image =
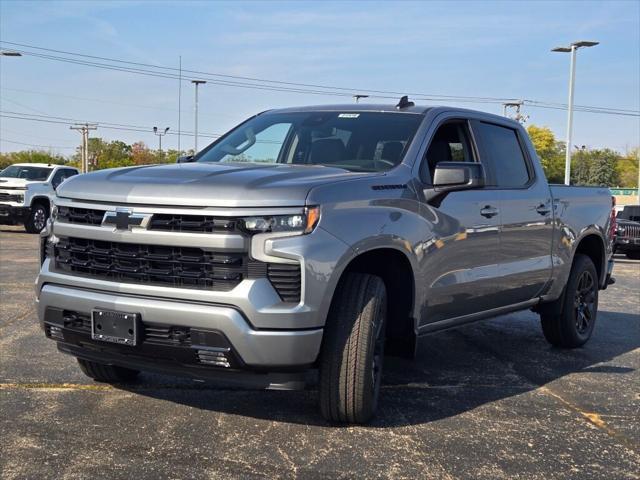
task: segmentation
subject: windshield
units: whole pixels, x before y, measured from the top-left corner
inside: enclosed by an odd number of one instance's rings
[[[352,171],[373,172],[389,170],[400,163],[423,117],[421,114],[370,112],[315,112],[278,113],[259,115],[242,124],[198,154],[195,160],[199,162],[224,162],[279,163],[301,165],[323,165],[341,168]]]
[[[0,177],[13,178],[18,178],[33,181],[45,181],[52,170],[52,168],[29,166],[25,166],[11,165],[0,172]]]

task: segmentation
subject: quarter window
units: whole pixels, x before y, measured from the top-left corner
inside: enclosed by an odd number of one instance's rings
[[[496,186],[503,187],[521,187],[526,185],[530,181],[530,176],[526,161],[518,138],[517,132],[513,129],[483,122],[479,122],[478,125],[479,134],[481,138],[487,162],[492,165],[495,177]]]

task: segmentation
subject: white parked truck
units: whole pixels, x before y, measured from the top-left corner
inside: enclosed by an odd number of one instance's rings
[[[32,163],[19,163],[8,166],[0,172],[0,224],[24,224],[26,231],[30,233],[38,233],[43,229],[50,214],[51,199],[55,194],[55,189],[66,179],[79,173],[76,168],[61,165]]]

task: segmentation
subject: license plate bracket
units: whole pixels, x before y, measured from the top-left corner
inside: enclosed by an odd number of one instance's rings
[[[92,311],[91,320],[91,335],[92,339],[105,342],[114,343],[130,346],[136,346],[138,342],[138,336],[140,319],[140,315],[136,313],[122,312],[116,311],[96,309]]]

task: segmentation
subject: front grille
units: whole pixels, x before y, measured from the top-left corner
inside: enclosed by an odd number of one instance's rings
[[[144,342],[161,345],[178,346],[191,346],[190,327],[172,326],[150,323],[142,323],[142,329]],[[65,310],[62,314],[64,328],[71,329],[91,334],[91,319],[89,315],[83,314],[78,312]]]
[[[0,202],[21,202],[25,199],[23,194],[12,194],[6,193],[2,192],[4,193],[0,193]]]
[[[297,303],[300,301],[301,291],[301,270],[299,264],[268,264],[267,271],[268,278],[283,301]]]
[[[58,208],[58,220],[67,223],[71,223],[89,225],[101,225],[105,211],[103,210],[92,209],[73,207],[64,207],[62,206]]]
[[[83,331],[91,331],[91,320],[89,316],[80,314],[76,312],[70,311],[63,311],[63,323],[66,329],[67,328],[75,329]]]
[[[246,277],[248,255],[244,253],[212,252],[197,248],[163,246],[113,242],[73,238],[60,238],[54,249],[56,267],[60,270],[110,280],[178,287],[212,289],[227,291],[232,289]]]
[[[135,347],[99,341],[91,338],[91,318],[89,313],[48,307],[45,312],[44,326],[46,336],[56,341],[91,349],[99,348],[118,354],[122,353],[127,355],[150,359],[156,362],[163,361],[177,362],[184,365],[193,365],[210,368],[241,368],[242,363],[226,336],[218,330],[192,328],[184,326],[168,325],[140,321],[139,326],[140,338]]]
[[[640,238],[640,226],[625,226],[624,229],[624,237],[633,238]]]
[[[149,343],[180,346],[191,345],[191,339],[190,328],[186,327],[169,326],[158,324],[152,324],[144,323],[144,335],[145,341]]]
[[[200,215],[191,215],[153,214],[148,230],[199,233],[210,233],[219,232],[224,233],[233,232],[237,232],[237,224],[236,220],[222,217],[216,217]]]
[[[238,227],[238,223],[236,219],[224,217],[218,217],[203,215],[179,214],[153,214],[148,227],[149,230],[158,231],[200,233],[242,233]],[[60,206],[58,210],[58,221],[69,223],[89,225],[101,225],[106,210],[72,207],[68,207]]]

